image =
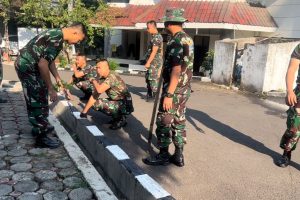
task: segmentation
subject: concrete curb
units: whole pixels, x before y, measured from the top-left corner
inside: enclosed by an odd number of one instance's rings
[[[129,157],[118,145],[114,145],[99,129],[86,119],[80,118],[78,110],[67,101],[63,100],[54,105],[51,106],[52,111],[63,123],[69,129],[73,132],[76,133],[81,143],[93,160],[94,163],[98,165],[101,169],[108,177],[118,192],[127,199],[134,200],[171,200],[175,199],[154,180],[148,175],[144,173],[142,169],[133,162]]]
[[[94,192],[97,199],[102,200],[117,200],[117,198],[97,171],[92,164],[80,149],[78,146],[69,134],[54,115],[53,115],[51,111],[49,117],[49,122],[54,126],[58,137],[64,144],[64,146],[70,156],[76,165],[77,167],[82,173],[84,177]]]

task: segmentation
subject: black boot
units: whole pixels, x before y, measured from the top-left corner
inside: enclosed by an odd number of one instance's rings
[[[284,151],[283,155],[281,157],[277,162],[276,164],[280,167],[284,168],[288,166],[290,164],[291,156],[291,151]]]
[[[121,128],[127,125],[126,118],[123,114],[122,116],[115,119],[113,119],[112,124],[109,128],[113,130],[116,130]]]
[[[154,157],[150,157],[143,159],[143,162],[148,165],[157,166],[162,165],[164,166],[169,164],[170,162],[169,160],[171,155],[170,155],[168,151],[168,147],[163,147],[165,148],[161,148],[159,153]]]
[[[47,135],[45,134],[39,134],[41,135],[37,136],[36,141],[36,147],[41,148],[48,148],[52,149],[57,148],[62,144],[59,141],[51,139],[52,138],[47,137]]]
[[[179,167],[183,167],[184,165],[183,147],[175,147],[175,152],[172,156],[171,155],[170,162],[178,166]]]

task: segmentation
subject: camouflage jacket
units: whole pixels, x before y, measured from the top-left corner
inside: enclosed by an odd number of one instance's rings
[[[89,65],[88,63],[88,65],[82,68],[78,67],[77,69],[78,71],[82,71],[84,74],[84,76],[79,78],[78,77],[77,79],[73,73],[73,82],[76,83],[87,80],[92,77],[95,78],[97,77],[97,74],[95,66]]]
[[[168,42],[166,48],[163,73],[162,75],[164,80],[163,85],[163,92],[166,94],[170,83],[171,73],[174,66],[181,66],[181,73],[178,84],[175,91],[176,94],[185,94],[190,87],[190,83],[192,76],[193,67],[194,53],[194,46],[192,38],[183,31],[175,34]]]
[[[157,46],[159,47],[157,52],[154,58],[154,59],[158,60],[162,60],[162,56],[163,50],[162,48],[163,44],[163,39],[161,34],[159,33],[151,35],[151,38],[149,43],[148,43],[146,55],[145,54],[146,61],[148,60],[151,54],[153,47],[153,46]]]
[[[291,58],[294,58],[300,60],[300,44],[298,44],[295,48],[291,55]],[[297,78],[296,83],[299,84],[300,84],[300,66],[299,66]]]
[[[41,58],[42,58],[46,59],[49,63],[49,64],[53,62],[63,47],[63,35],[61,29],[50,29],[48,30],[43,32],[35,37],[29,41],[25,47],[20,50],[20,53],[18,61],[19,62],[17,66],[22,67],[22,71],[32,72],[36,73],[38,70],[38,64]]]
[[[118,74],[114,73],[115,72],[110,72],[107,78],[100,78],[100,81],[99,81],[101,84],[104,83],[110,86],[110,87],[106,92],[107,96],[112,100],[118,100],[125,99],[125,97],[130,96],[130,94],[125,83]]]

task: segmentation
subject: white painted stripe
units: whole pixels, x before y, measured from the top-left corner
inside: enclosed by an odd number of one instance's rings
[[[105,147],[119,160],[124,160],[129,159],[129,156],[117,145],[113,145]]]
[[[85,179],[92,189],[97,199],[113,200],[117,200],[117,198],[113,193],[104,180],[88,159],[80,149],[78,146],[71,137],[70,135],[50,111],[49,119],[50,123],[55,126],[56,133],[59,138],[63,143],[65,148],[77,167],[82,173]]]
[[[80,112],[73,112],[73,114],[76,118],[77,119],[82,119],[80,116]]]
[[[70,106],[68,105],[73,106],[73,105],[70,101],[69,104],[67,100],[63,100],[61,101],[64,106]]]
[[[153,179],[148,175],[146,174],[142,175],[140,175],[136,176],[137,179],[145,189],[146,189],[157,199],[169,196],[171,195],[165,190]]]
[[[104,136],[104,134],[94,125],[90,126],[86,126],[89,131],[95,136]]]

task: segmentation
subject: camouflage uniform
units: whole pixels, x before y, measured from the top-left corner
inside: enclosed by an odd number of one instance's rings
[[[127,115],[131,113],[133,108],[130,108],[130,105],[127,104],[127,99],[131,99],[131,96],[124,81],[123,81],[119,75],[114,73],[115,72],[110,72],[107,78],[100,78],[99,83],[100,84],[104,83],[110,86],[110,87],[106,92],[108,98],[100,98],[95,95],[94,96],[96,100],[96,101],[93,106],[94,109],[102,112],[113,117],[113,119],[117,119],[121,117],[123,115]]]
[[[63,47],[63,35],[61,29],[51,29],[46,31],[45,31],[33,38],[24,48],[20,50],[20,54],[15,62],[15,68],[17,72],[19,78],[22,84],[28,112],[29,120],[33,127],[32,133],[36,134],[40,134],[46,131],[48,125],[50,125],[47,118],[49,114],[48,97],[48,90],[46,86],[45,81],[41,78],[38,67],[38,64],[41,58],[43,58],[49,62],[49,66],[53,62]]]
[[[90,65],[88,65],[83,68],[77,68],[78,71],[82,71],[84,74],[84,76],[79,78],[76,78],[75,75],[72,76],[73,80],[73,84],[75,84],[80,90],[86,94],[92,94],[94,90],[93,83],[92,85],[88,79],[92,77],[96,78],[97,77],[97,73],[95,67]]]
[[[162,148],[167,147],[173,141],[176,147],[182,147],[185,142],[186,133],[185,126],[185,120],[186,103],[190,96],[191,88],[190,83],[192,76],[194,53],[194,49],[193,42],[192,38],[182,31],[175,34],[170,40],[167,44],[165,55],[164,68],[162,75],[164,80],[163,85],[163,90],[156,122],[157,126],[156,133],[158,141],[158,145]],[[173,102],[173,108],[168,111],[164,111],[163,106],[163,101],[169,87],[172,69],[175,66],[181,65],[181,73],[178,84],[174,93]]]
[[[287,110],[287,119],[286,126],[287,124],[287,129],[282,137],[282,138],[280,142],[280,147],[285,150],[287,151],[291,151],[295,150],[297,144],[300,137],[300,67],[298,70],[297,82],[297,85],[294,91],[297,97],[297,103],[295,106],[291,107]],[[300,43],[294,50],[290,58],[294,58],[300,60]]]
[[[159,47],[157,52],[154,58],[150,64],[150,66],[145,75],[147,87],[149,94],[158,92],[157,91],[157,89],[159,77],[159,73],[161,69],[163,61],[162,55],[162,51],[163,39],[161,35],[159,33],[151,35],[151,39],[148,45],[147,49],[146,60],[148,60],[151,54],[154,45]]]

